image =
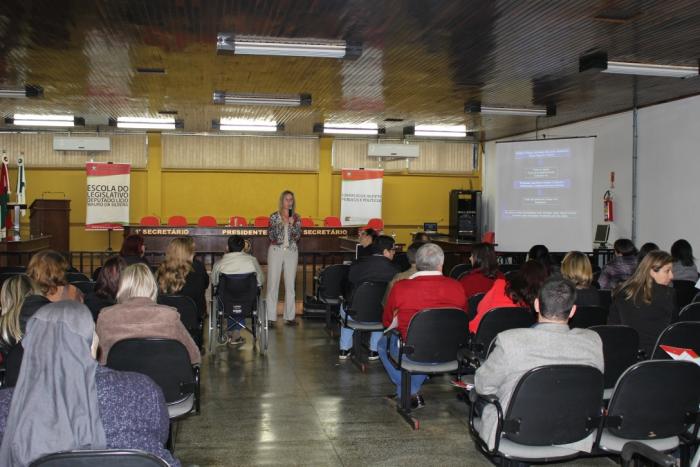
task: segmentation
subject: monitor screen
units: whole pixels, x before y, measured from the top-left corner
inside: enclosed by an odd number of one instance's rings
[[[610,224],[598,224],[596,230],[595,236],[594,243],[599,243],[603,244],[607,242],[609,236]]]
[[[423,230],[427,233],[432,233],[437,232],[437,223],[429,223],[427,222],[423,224]]]

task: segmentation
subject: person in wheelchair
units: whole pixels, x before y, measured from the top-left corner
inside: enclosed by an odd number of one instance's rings
[[[254,272],[256,275],[258,287],[262,287],[264,283],[264,276],[261,268],[256,258],[245,251],[246,241],[242,236],[236,235],[228,237],[228,252],[218,261],[213,266],[211,276],[214,287],[218,286],[220,274],[244,274]],[[245,343],[245,339],[241,336],[240,331],[242,327],[237,323],[229,322],[229,328],[232,329],[229,333],[228,341],[229,345],[235,346],[239,346]]]

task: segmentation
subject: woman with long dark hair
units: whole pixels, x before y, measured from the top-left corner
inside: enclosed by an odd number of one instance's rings
[[[671,254],[673,258],[673,267],[672,265],[673,276],[675,280],[686,280],[694,282],[698,280],[698,272],[693,255],[692,247],[688,241],[684,239],[679,239],[671,246]]]
[[[497,278],[502,278],[503,274],[499,271],[496,254],[493,245],[488,243],[476,243],[472,248],[470,259],[472,269],[464,274],[459,280],[465,292],[467,299],[473,295],[479,293],[486,293],[493,285]]]

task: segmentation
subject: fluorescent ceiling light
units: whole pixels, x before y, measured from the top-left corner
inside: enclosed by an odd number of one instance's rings
[[[416,125],[413,133],[415,136],[434,137],[445,137],[464,138],[467,134],[467,130],[465,125]]]
[[[76,119],[74,115],[47,115],[25,114],[15,114],[11,119],[7,119],[6,122],[14,124],[16,126],[34,126],[57,127],[72,127],[76,125]]]
[[[260,132],[276,132],[281,128],[276,121],[247,119],[231,118],[221,118],[218,122],[214,121],[214,127],[222,131]]]
[[[284,95],[266,94],[227,93],[224,91],[215,91],[213,94],[213,101],[215,104],[238,105],[251,105],[274,106],[292,107],[299,106],[307,106],[311,104],[311,94]]]
[[[465,112],[470,113],[480,113],[484,115],[500,115],[523,116],[552,116],[556,114],[556,108],[554,105],[550,105],[545,108],[541,107],[537,108],[520,108],[496,106],[484,106],[477,102],[475,103],[469,103],[465,105]]]
[[[294,56],[299,57],[326,58],[346,58],[351,59],[358,58],[362,52],[361,44],[340,40],[332,40],[305,38],[298,39],[239,35],[232,33],[218,33],[217,38],[217,53],[230,53],[240,55]]]
[[[177,123],[174,117],[147,118],[137,117],[118,117],[116,120],[116,125],[118,128],[137,129],[150,129],[173,130],[177,128]]]
[[[0,88],[0,98],[20,98],[39,97],[43,97],[43,90],[40,86],[28,85],[23,87],[18,87]]]
[[[604,73],[634,75],[663,77],[684,78],[697,77],[700,73],[700,65],[692,66],[664,65],[644,63],[615,61],[609,60],[606,52],[598,52],[581,57],[579,61],[579,70],[581,72],[592,69],[596,69]]]
[[[322,129],[323,133],[328,134],[338,134],[361,135],[377,135],[379,132],[378,124],[374,123],[351,124],[337,123],[324,123]]]

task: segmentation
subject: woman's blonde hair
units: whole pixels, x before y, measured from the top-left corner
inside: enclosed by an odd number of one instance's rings
[[[561,273],[563,278],[570,281],[578,288],[586,288],[590,287],[592,280],[592,267],[588,256],[579,251],[570,251],[565,256],[561,264]]]
[[[650,251],[641,261],[633,275],[618,288],[614,294],[623,293],[626,300],[632,300],[635,304],[639,304],[640,299],[646,304],[650,304],[652,300],[652,293],[654,280],[651,275],[651,271],[658,272],[665,266],[674,262],[672,257],[667,251]]]
[[[56,293],[58,287],[67,285],[66,275],[65,274],[68,267],[68,263],[65,258],[59,253],[53,250],[43,250],[34,254],[30,260],[27,267],[27,274],[34,282],[44,296]]]
[[[293,201],[292,206],[292,213],[296,213],[296,200],[295,196],[293,192],[289,190],[284,190],[279,197],[278,210],[281,214],[284,208],[284,199],[288,194],[292,196]]]
[[[0,304],[2,309],[2,313],[0,317],[0,339],[7,344],[11,345],[21,340],[22,335],[19,318],[22,307],[26,298],[30,295],[40,293],[39,289],[27,275],[23,274],[19,274],[9,278],[4,282],[0,291]]]
[[[179,292],[184,286],[186,281],[186,277],[193,269],[192,260],[195,250],[193,238],[188,237],[174,238],[169,244],[166,250],[166,255],[164,260],[160,265],[157,272],[157,278],[159,287],[162,292],[168,294],[173,294]]]
[[[122,272],[116,298],[118,303],[123,303],[129,299],[138,297],[149,298],[154,301],[157,301],[158,289],[157,284],[152,272],[148,266],[142,263],[136,263],[125,268]]]

